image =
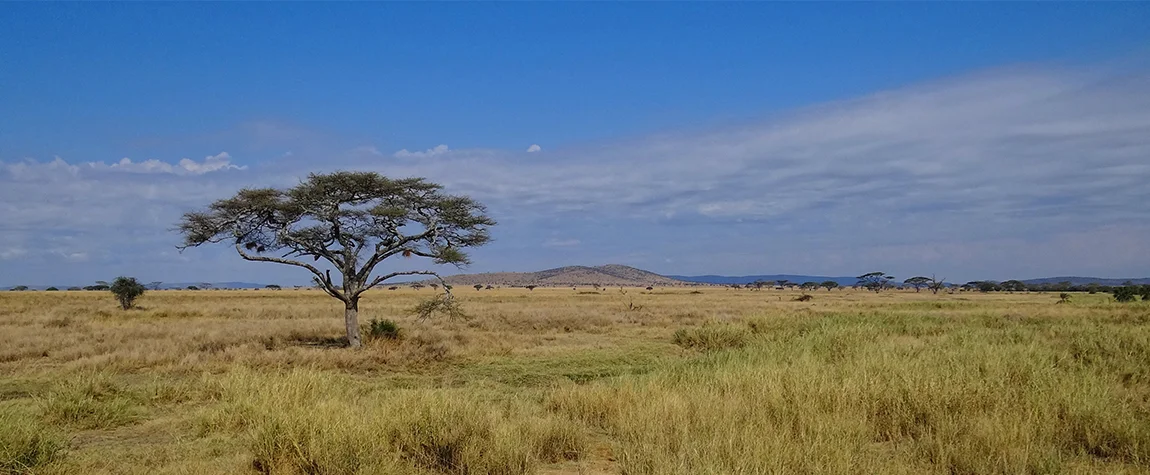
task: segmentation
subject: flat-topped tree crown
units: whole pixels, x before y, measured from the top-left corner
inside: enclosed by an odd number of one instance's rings
[[[206,210],[186,213],[177,227],[184,237],[183,249],[209,243],[230,243],[245,260],[298,266],[310,271],[318,287],[346,304],[349,345],[359,346],[359,331],[356,319],[358,299],[366,291],[391,278],[404,275],[438,275],[431,271],[402,271],[373,276],[375,267],[388,258],[398,255],[430,258],[437,264],[467,265],[469,261],[464,248],[482,245],[490,241],[489,228],[497,223],[486,215],[485,206],[467,197],[444,194],[440,185],[418,178],[392,179],[373,172],[336,172],[328,174],[312,174],[297,186],[284,190],[269,188],[240,190],[235,196],[212,203]],[[339,283],[332,279],[332,269],[343,277]]]

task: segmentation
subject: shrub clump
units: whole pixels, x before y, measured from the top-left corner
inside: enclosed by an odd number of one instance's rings
[[[401,335],[399,326],[392,320],[384,319],[380,320],[372,319],[369,324],[367,335],[369,340],[395,340],[399,339]]]
[[[715,324],[694,328],[683,328],[676,331],[673,336],[673,342],[684,348],[710,351],[741,347],[747,343],[750,335],[748,330],[744,327],[725,324]]]
[[[120,276],[115,279],[110,286],[109,289],[114,295],[118,301],[123,310],[127,310],[133,307],[136,299],[145,293],[146,287],[135,278],[131,277]]]
[[[1124,286],[1120,287],[1113,288],[1113,295],[1115,300],[1122,303],[1134,301],[1138,293],[1136,288],[1132,286]]]

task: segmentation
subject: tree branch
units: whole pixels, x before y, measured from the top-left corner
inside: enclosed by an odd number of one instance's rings
[[[353,294],[353,298],[358,296],[364,292],[385,281],[392,278],[405,275],[428,275],[433,276],[440,281],[448,298],[452,296],[448,285],[444,278],[432,271],[401,271],[399,272],[394,272],[377,277],[358,291]]]
[[[304,268],[310,271],[316,276],[318,281],[330,295],[342,301],[346,302],[347,298],[344,294],[335,289],[330,279],[330,274],[326,275],[317,268],[308,264],[288,259],[266,256],[251,255],[245,252],[237,239],[235,246],[238,253],[246,260],[260,262],[270,262],[295,266]]]

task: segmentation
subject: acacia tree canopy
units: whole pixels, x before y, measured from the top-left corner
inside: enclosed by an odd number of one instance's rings
[[[466,265],[470,262],[462,249],[490,242],[489,228],[497,223],[486,214],[486,207],[470,198],[442,193],[440,185],[418,178],[392,179],[373,172],[340,172],[313,175],[290,189],[261,188],[240,190],[235,196],[212,203],[206,210],[186,213],[177,227],[185,240],[180,250],[211,243],[231,243],[243,259],[302,267],[310,272],[317,286],[346,305],[346,320],[349,345],[359,347],[358,300],[364,292],[392,278],[405,275],[438,275],[432,271],[400,271],[377,275],[373,271],[384,260],[396,256],[429,258],[438,264]],[[333,278],[332,269],[342,278]]]
[[[857,277],[860,286],[876,292],[886,289],[889,285],[890,280],[894,279],[894,276],[888,275],[883,272],[871,272]]]

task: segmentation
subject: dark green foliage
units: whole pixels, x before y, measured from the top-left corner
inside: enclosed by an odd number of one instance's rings
[[[109,287],[109,289],[116,298],[123,310],[131,309],[136,299],[144,294],[146,290],[145,286],[133,277],[120,276],[115,279]]]
[[[839,287],[838,283],[834,281],[825,281],[820,284],[821,287],[825,288],[829,291]]]
[[[857,277],[859,285],[867,289],[875,292],[879,292],[888,288],[891,286],[890,281],[894,279],[894,276],[888,275],[883,272],[871,272]]]
[[[16,286],[11,288],[10,291],[25,291],[29,290],[29,286],[19,285],[21,286]]]
[[[800,285],[800,288],[804,290],[814,290],[818,288],[819,284],[815,282],[804,282],[804,283]]]
[[[1150,301],[1150,284],[1147,284],[1140,287],[1140,295],[1143,301]]]
[[[276,290],[281,290],[282,288],[281,286],[273,284],[269,285],[267,285],[266,284],[265,289]]]
[[[1130,302],[1134,301],[1139,289],[1133,286],[1129,286],[1114,287],[1113,292],[1114,299],[1118,302]]]
[[[368,339],[380,339],[395,340],[400,337],[400,329],[396,323],[387,319],[380,320],[372,319],[369,324],[368,335]]]
[[[200,288],[196,286],[192,285],[186,287],[186,290],[200,290]]]
[[[60,290],[56,287],[48,287],[48,288],[44,290],[48,291],[58,291]]]
[[[82,288],[78,287],[70,287],[66,290],[72,291],[76,291],[83,290]]]
[[[1028,290],[1026,284],[1018,280],[1008,280],[1000,284],[1001,290],[1013,292],[1019,292]]]
[[[997,283],[992,281],[981,281],[975,283],[975,287],[981,292],[988,292],[1001,290],[1001,286]]]
[[[903,283],[913,288],[918,292],[924,287],[925,287],[931,282],[930,278],[923,276],[917,276],[904,280]]]

